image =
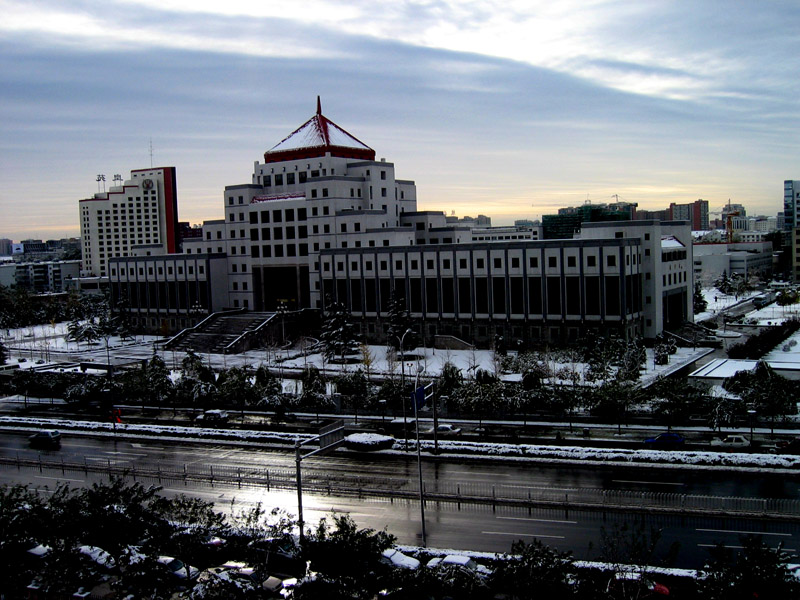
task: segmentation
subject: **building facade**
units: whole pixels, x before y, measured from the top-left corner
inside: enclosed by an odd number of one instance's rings
[[[386,339],[389,300],[394,292],[404,299],[411,316],[422,321],[425,337],[452,335],[483,343],[498,334],[529,342],[575,339],[586,326],[651,337],[691,319],[691,230],[687,222],[620,221],[616,223],[583,223],[565,239],[545,240],[541,226],[495,227],[454,218],[439,211],[418,211],[415,182],[396,177],[394,164],[376,156],[374,150],[325,117],[318,102],[316,114],[254,163],[251,182],[226,186],[223,196],[224,219],[204,221],[201,237],[183,239],[182,254],[146,253],[147,245],[128,249],[129,255],[108,259],[112,298],[126,298],[142,329],[175,331],[213,311],[228,309],[271,312],[283,307],[326,310],[330,302],[344,302],[370,341]],[[616,218],[635,210],[635,204],[605,208]]]
[[[699,199],[693,203],[681,204],[671,203],[668,210],[669,220],[686,220],[691,222],[692,230],[699,231],[704,231],[709,230],[710,226],[709,219],[709,206],[707,200]]]
[[[157,254],[169,254],[177,252],[179,239],[176,171],[174,167],[132,170],[130,179],[120,186],[111,187],[108,192],[97,193],[93,197],[79,201],[82,253],[82,275],[107,277],[109,261],[114,258],[132,256],[138,246],[150,246],[144,253]]]

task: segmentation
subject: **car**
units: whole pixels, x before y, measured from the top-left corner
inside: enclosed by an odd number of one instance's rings
[[[781,441],[777,442],[775,449],[773,451],[774,453],[783,454],[791,454],[795,455],[800,454],[800,438],[796,438],[788,441]]]
[[[446,423],[440,423],[434,428],[432,427],[423,431],[424,434],[433,435],[435,431],[437,436],[448,437],[456,437],[460,435],[462,431],[462,429]]]
[[[385,564],[396,567],[414,570],[420,567],[420,562],[418,559],[408,556],[393,548],[389,548],[383,551],[382,556],[380,560]]]
[[[115,561],[111,555],[101,548],[89,545],[82,545],[78,547],[78,552],[88,557],[100,566],[109,569],[114,569],[116,565]]]
[[[226,410],[212,409],[206,411],[195,418],[195,421],[201,424],[211,426],[227,424],[229,416]]]
[[[731,448],[749,448],[751,444],[748,438],[743,435],[729,435],[724,438],[716,438],[709,444],[714,447]]]
[[[646,439],[644,442],[645,447],[649,449],[667,450],[671,450],[682,447],[685,442],[685,438],[679,434],[674,432],[665,432],[651,438]]]
[[[454,554],[441,557],[436,557],[430,560],[426,566],[430,568],[445,567],[452,567],[464,569],[475,573],[482,576],[486,576],[492,574],[492,570],[478,563],[470,557],[463,555]]]
[[[61,435],[59,431],[55,430],[42,430],[28,437],[30,447],[34,448],[57,449],[61,447]]]
[[[171,573],[180,579],[186,579],[193,580],[197,578],[200,572],[198,569],[190,565],[185,564],[179,559],[169,556],[158,556],[157,562],[167,567]]]
[[[648,576],[636,571],[618,571],[610,579],[607,585],[606,593],[611,597],[636,598],[653,598],[670,595],[669,589],[665,586],[652,580]]]
[[[271,574],[289,577],[302,577],[306,571],[306,564],[300,556],[298,548],[293,538],[286,536],[253,541],[248,544],[248,549],[254,559],[252,562],[261,565]]]

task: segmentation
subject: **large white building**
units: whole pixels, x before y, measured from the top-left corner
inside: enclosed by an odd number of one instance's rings
[[[175,256],[129,256],[112,259],[108,265],[113,297],[128,297],[142,328],[175,331],[209,313],[225,308],[262,312],[280,308],[325,310],[331,301],[339,301],[349,308],[368,339],[385,339],[390,296],[400,295],[428,339],[444,334],[481,342],[498,334],[525,341],[577,338],[586,325],[650,337],[691,318],[691,227],[685,222],[586,223],[579,239],[540,241],[539,227],[475,227],[437,211],[418,211],[415,182],[397,178],[394,164],[376,156],[374,150],[324,116],[318,102],[316,114],[255,162],[250,183],[226,186],[223,196],[224,219],[204,222],[202,237],[183,241],[183,253]]]
[[[174,167],[161,167],[131,171],[131,178],[119,186],[113,186],[106,192],[96,193],[93,197],[79,201],[82,260],[82,276],[108,276],[109,259],[137,254],[150,255],[174,253],[178,251],[178,228],[176,175]]]

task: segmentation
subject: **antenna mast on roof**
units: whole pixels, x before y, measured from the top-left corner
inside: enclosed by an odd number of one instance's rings
[[[150,166],[152,169],[153,167],[153,151],[152,138],[150,138],[149,143]]]
[[[321,102],[319,94],[317,97],[317,108],[316,113],[317,115],[321,115],[322,114],[321,109]]]

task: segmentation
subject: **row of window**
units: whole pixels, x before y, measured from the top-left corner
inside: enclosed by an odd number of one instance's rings
[[[135,277],[137,273],[137,268],[133,267],[120,267],[119,270],[120,276],[128,276]],[[159,276],[164,274],[164,266],[158,266],[155,271],[153,266],[147,266],[147,274],[152,277],[157,272]],[[175,267],[178,275],[184,275],[184,268],[181,264]],[[138,275],[143,277],[145,274],[145,268],[142,266],[138,266]],[[168,265],[166,268],[167,275],[174,275],[173,266]],[[190,276],[194,274],[194,265],[187,265],[187,271]],[[204,265],[198,265],[198,274],[204,274],[205,270]],[[111,270],[111,275],[115,276],[117,271],[114,267]]]
[[[278,258],[299,256],[304,257],[308,256],[308,243],[301,243],[297,245],[293,244],[279,244],[258,246],[256,245],[251,246],[251,258]]]
[[[613,268],[617,266],[617,255],[609,253],[606,257],[606,265]],[[503,258],[494,256],[491,263],[493,269],[503,269]],[[586,260],[586,268],[597,267],[597,256],[587,255]],[[549,256],[547,260],[547,268],[558,268],[558,256]],[[534,269],[539,269],[539,257],[531,256],[528,260],[529,268]],[[486,259],[479,257],[475,257],[475,269],[486,269]],[[575,268],[577,264],[577,256],[566,256],[567,267]],[[458,261],[458,268],[465,271],[468,267],[468,259],[461,257]],[[521,263],[520,257],[510,257],[511,268],[518,269]],[[451,260],[444,257],[441,261],[441,268],[448,271],[451,267]],[[435,259],[425,259],[426,270],[432,271],[435,267]],[[404,267],[404,259],[395,259],[395,271],[402,271]],[[410,259],[410,270],[418,270],[420,261],[416,259]],[[380,260],[380,270],[384,271],[388,269],[388,260]],[[344,262],[338,261],[336,270],[340,272],[344,271]],[[372,270],[372,261],[368,260],[364,262],[366,270]],[[351,270],[358,271],[358,265],[357,261],[351,261]],[[326,271],[330,271],[330,263],[325,262],[322,267]],[[630,265],[630,255],[626,255],[626,263]],[[634,264],[636,261],[636,255],[634,255]]]

